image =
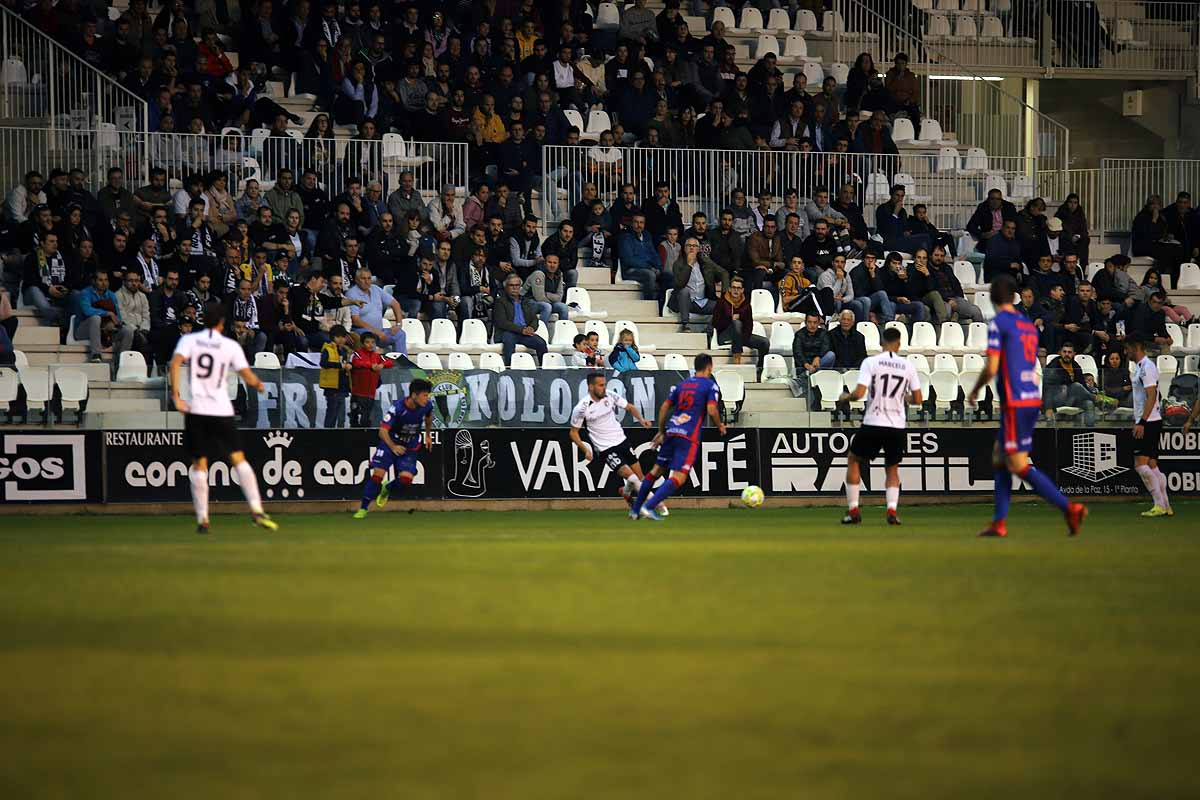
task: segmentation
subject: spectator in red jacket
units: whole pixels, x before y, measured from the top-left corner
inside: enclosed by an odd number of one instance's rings
[[[380,374],[383,369],[395,366],[395,362],[376,351],[377,337],[372,332],[365,332],[361,338],[361,347],[351,355],[351,379],[350,428],[375,427],[376,394],[381,381]]]

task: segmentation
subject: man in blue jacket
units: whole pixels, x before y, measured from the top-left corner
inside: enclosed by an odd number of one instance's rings
[[[656,299],[658,274],[661,270],[661,264],[651,237],[645,230],[646,216],[640,210],[633,215],[631,225],[621,236],[618,243],[622,278],[636,281],[641,285],[644,299]]]
[[[107,326],[112,327],[112,350],[114,367],[118,363],[120,354],[131,346],[134,330],[122,323],[117,295],[109,289],[108,271],[98,270],[93,274],[91,285],[83,289],[79,298],[79,316],[75,329],[75,337],[88,341],[89,360],[93,362],[102,362],[102,331]]]

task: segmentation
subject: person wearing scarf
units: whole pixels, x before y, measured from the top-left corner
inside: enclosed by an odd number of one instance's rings
[[[719,344],[731,344],[731,364],[742,364],[742,352],[745,345],[759,352],[757,375],[761,375],[763,362],[770,349],[769,339],[753,334],[753,318],[750,301],[741,277],[732,277],[729,282],[728,287],[717,302],[713,315],[713,326],[717,333]]]

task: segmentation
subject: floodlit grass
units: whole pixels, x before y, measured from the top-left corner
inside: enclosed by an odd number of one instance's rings
[[[243,517],[216,517],[212,536],[198,537],[188,517],[0,518],[0,796],[7,798],[806,798],[1183,798],[1200,794],[1194,747],[1200,732],[1200,504],[1180,504],[1172,520],[1141,520],[1142,505],[1096,505],[1080,540],[1068,540],[1059,516],[1043,507],[1016,506],[1009,540],[976,540],[991,509],[975,504],[902,509],[905,527],[889,530],[875,507],[857,530],[839,526],[840,509],[679,510],[664,524],[627,522],[620,512],[377,514],[358,524],[345,515],[280,515],[280,533],[262,534]]]

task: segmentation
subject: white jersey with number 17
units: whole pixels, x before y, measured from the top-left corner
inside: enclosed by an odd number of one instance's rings
[[[219,417],[232,417],[234,412],[227,388],[226,380],[235,379],[240,370],[249,368],[241,346],[236,341],[210,329],[181,337],[174,352],[185,359],[189,380],[191,398],[189,414]]]
[[[906,425],[906,396],[920,389],[920,382],[915,366],[910,362],[889,351],[885,351],[862,361],[857,384],[867,388],[866,403],[863,425],[904,429]]]

